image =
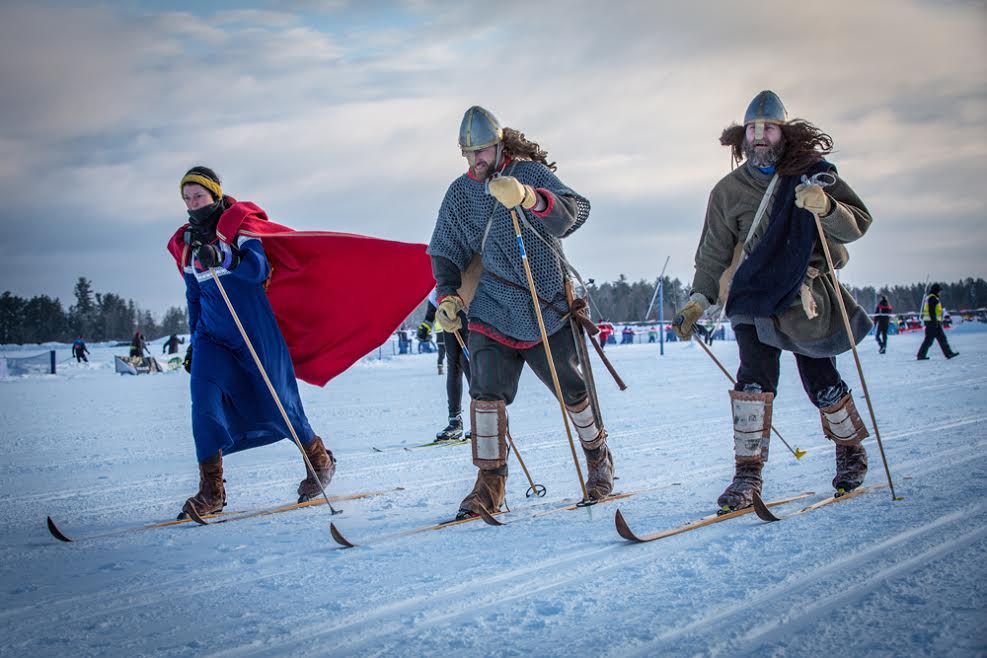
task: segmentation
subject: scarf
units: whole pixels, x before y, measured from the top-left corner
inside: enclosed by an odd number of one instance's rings
[[[818,236],[812,212],[795,206],[795,189],[800,183],[802,177],[795,175],[780,178],[768,225],[762,237],[749,256],[738,268],[732,280],[726,310],[727,316],[740,315],[759,317],[768,317],[782,313],[790,307],[799,294],[809,270],[809,264]],[[805,173],[810,176],[820,172],[837,172],[832,164],[822,160]]]

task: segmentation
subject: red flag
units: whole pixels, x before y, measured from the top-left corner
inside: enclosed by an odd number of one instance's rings
[[[217,228],[218,239],[228,243],[237,235],[260,238],[272,270],[265,289],[289,350],[297,378],[321,387],[372,350],[382,345],[435,286],[426,245],[391,241],[353,234],[323,231],[296,231],[268,220],[265,212],[251,202],[235,202],[220,218]],[[186,227],[181,227],[169,242],[169,249],[183,272],[187,247],[182,238]]]

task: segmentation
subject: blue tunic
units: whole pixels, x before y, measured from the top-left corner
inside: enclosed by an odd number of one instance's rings
[[[193,354],[191,377],[192,423],[198,461],[204,462],[221,450],[226,454],[275,442],[291,435],[256,365],[210,272],[193,259],[184,269]],[[307,445],[314,437],[300,399],[292,361],[263,286],[271,269],[261,243],[257,238],[239,237],[237,241],[241,258],[239,265],[230,271],[218,266],[215,270],[301,442]]]

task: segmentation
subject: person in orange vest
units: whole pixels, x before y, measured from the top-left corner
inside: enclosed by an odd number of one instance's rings
[[[943,309],[938,296],[941,291],[941,284],[935,283],[930,287],[928,295],[922,307],[922,316],[925,327],[925,337],[917,355],[917,360],[929,360],[928,351],[934,341],[938,341],[939,345],[947,359],[952,359],[960,354],[952,350],[947,340],[942,327]]]

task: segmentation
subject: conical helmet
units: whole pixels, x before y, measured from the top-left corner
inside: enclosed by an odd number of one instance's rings
[[[759,122],[767,124],[787,124],[789,117],[786,108],[777,94],[769,90],[764,90],[755,96],[747,108],[744,119],[744,125]]]
[[[499,143],[503,140],[503,130],[499,122],[491,112],[479,106],[472,106],[465,113],[459,130],[459,146],[465,152],[477,151]]]

